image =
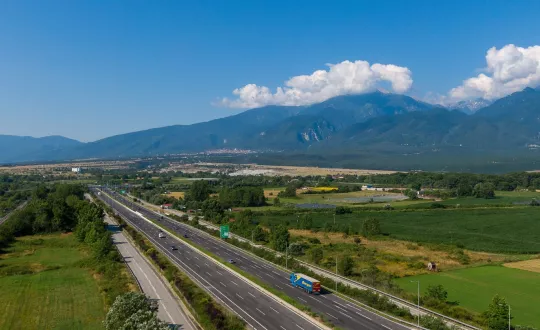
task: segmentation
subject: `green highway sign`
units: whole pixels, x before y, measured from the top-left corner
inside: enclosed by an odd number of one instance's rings
[[[229,238],[229,225],[221,225],[220,228],[220,237],[223,238]]]

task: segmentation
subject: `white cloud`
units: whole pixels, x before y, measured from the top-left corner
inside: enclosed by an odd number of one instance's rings
[[[517,91],[519,91],[527,87],[537,87],[540,83],[540,46],[532,46],[527,48],[517,47],[513,44],[509,44],[499,49],[493,47],[488,50],[486,56],[487,67],[485,68],[485,72],[464,81],[462,85],[452,89],[443,101],[447,103],[478,98],[484,98],[488,100],[492,100],[503,97]]]
[[[286,81],[284,87],[277,87],[275,94],[267,87],[250,84],[234,90],[235,99],[223,98],[218,104],[236,108],[253,108],[268,105],[306,105],[320,102],[339,95],[362,93],[374,90],[380,82],[387,82],[391,84],[393,90],[398,93],[405,93],[412,85],[411,71],[407,68],[390,64],[386,65],[376,63],[372,65],[365,61],[344,61],[337,64],[328,64],[329,70],[318,70],[309,75],[302,75],[293,77]]]

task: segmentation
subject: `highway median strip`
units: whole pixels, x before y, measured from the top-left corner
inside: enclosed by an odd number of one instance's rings
[[[271,298],[275,301],[285,306],[296,314],[302,317],[321,329],[330,329],[335,327],[331,324],[320,315],[311,311],[309,307],[299,303],[289,296],[271,287],[267,284],[236,266],[227,262],[199,245],[187,240],[183,237],[172,232],[159,223],[148,219],[137,212],[124,205],[129,210],[148,222],[160,228],[165,232],[173,236],[182,242],[191,249],[207,256],[210,260],[219,265],[243,281],[249,284],[255,288],[260,292]]]
[[[185,302],[190,307],[198,322],[205,329],[227,329],[236,330],[245,329],[245,324],[243,320],[231,312],[226,311],[218,304],[214,300],[209,294],[186,275],[179,271],[176,265],[167,259],[161,252],[157,251],[144,235],[140,233],[120,217],[114,214],[110,208],[105,205],[104,209],[109,213],[109,215],[119,222],[137,246],[150,260],[168,280],[175,291]]]

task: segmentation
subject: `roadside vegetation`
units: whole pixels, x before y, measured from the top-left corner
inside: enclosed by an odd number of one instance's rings
[[[192,181],[181,189],[182,195],[171,196],[167,185],[151,185],[150,190],[139,186],[130,190],[130,194],[151,202],[151,195],[169,198],[175,209],[201,216],[206,220],[218,225],[228,224],[233,233],[281,252],[287,250],[294,257],[333,271],[337,266],[340,274],[416,302],[416,295],[402,284],[413,276],[436,276],[481,266],[503,267],[500,265],[533,258],[540,252],[540,222],[535,220],[540,192],[540,175],[536,173],[516,173],[501,175],[457,174],[440,174],[419,172],[382,175],[309,177],[216,176],[220,181]],[[456,285],[443,285],[452,298],[441,303],[423,298],[423,304],[453,317],[484,326],[488,321],[484,312],[493,296],[481,294],[476,308],[460,303],[460,292],[455,290]],[[517,291],[508,292],[501,289],[500,294],[510,299],[519,295]],[[432,261],[440,273],[434,274],[426,267]],[[519,320],[530,325],[530,319],[524,318],[516,311]],[[494,285],[492,294],[499,290]],[[253,192],[244,197],[243,192]]]
[[[120,224],[123,229],[131,238],[136,245],[151,261],[161,272],[170,283],[177,293],[187,304],[191,309],[199,324],[205,329],[220,329],[241,330],[245,329],[244,321],[217,303],[208,292],[201,288],[185,274],[179,270],[177,266],[170,262],[168,258],[160,252],[154,248],[152,244],[143,235],[133,228],[120,217],[114,214],[111,208],[100,202],[99,203],[107,212],[112,217]]]
[[[6,327],[12,329],[51,328],[67,329],[80,328],[100,328],[106,310],[118,295],[136,289],[114,245],[103,221],[103,212],[99,207],[83,199],[85,188],[75,185],[55,185],[50,187],[40,186],[33,191],[31,201],[27,206],[13,214],[0,228],[0,285],[2,289],[2,305],[4,317],[0,322],[8,322]],[[26,318],[20,316],[21,310],[28,314]]]

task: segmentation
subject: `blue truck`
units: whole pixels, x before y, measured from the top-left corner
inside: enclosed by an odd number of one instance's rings
[[[311,293],[320,294],[321,290],[321,286],[320,281],[306,275],[299,273],[291,273],[290,278],[291,285],[302,289],[307,292],[311,294]]]

